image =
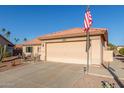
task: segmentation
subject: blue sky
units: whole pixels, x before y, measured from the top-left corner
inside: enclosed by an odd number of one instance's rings
[[[40,5],[42,6],[0,6],[0,30],[1,28],[5,28],[10,31],[11,31],[11,41],[14,42],[13,38],[17,37],[17,38],[21,39],[19,43],[21,43],[24,37],[28,38],[28,40],[32,39],[34,38],[45,34],[63,30],[69,29],[77,27],[83,27],[84,14],[86,9],[86,6],[81,6],[83,5],[77,6],[78,5],[72,6],[53,6],[55,5],[50,6],[46,6]],[[108,28],[109,38],[109,42],[110,42],[117,45],[124,45],[124,6],[90,6],[91,13],[93,18],[93,23],[92,27],[97,28]]]

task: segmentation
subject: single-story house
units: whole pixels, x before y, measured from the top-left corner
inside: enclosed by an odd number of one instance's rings
[[[40,50],[41,55],[40,59],[46,62],[48,61],[51,62],[60,62],[65,63],[82,64],[87,64],[87,60],[86,45],[86,32],[81,28],[73,28],[73,29],[62,31],[56,32],[39,37],[40,40],[42,41],[41,46],[41,52]],[[92,28],[88,31],[90,31],[90,46],[91,44],[89,51],[89,58],[90,64],[95,64],[99,65],[106,61],[113,61],[113,55],[112,51],[107,51],[108,39],[108,33],[106,28]]]
[[[9,55],[13,55],[14,44],[4,37],[5,36],[0,35],[0,45],[4,46],[5,44],[6,46],[6,51],[9,53],[11,54]]]
[[[22,51],[23,45],[21,44],[16,44],[14,47],[13,54],[14,56],[21,55],[22,55]]]
[[[63,31],[55,32],[50,34],[44,35],[29,41],[24,42],[23,45],[23,52],[26,56],[30,55],[37,56],[35,55],[40,55],[40,60],[47,62],[47,61],[52,62],[72,63],[75,64],[86,64],[87,62],[86,42],[86,32],[81,28],[74,28],[72,29]],[[113,51],[109,51],[107,50],[108,42],[108,36],[107,29],[103,28],[92,28],[88,31],[90,31],[90,47],[89,52],[90,64],[95,64],[99,65],[103,63],[104,62],[112,62],[113,60]]]
[[[35,38],[35,39],[27,41],[22,44],[23,48],[22,46],[23,50],[23,54],[26,56],[35,56],[33,57],[38,56],[42,55],[41,54],[41,40],[40,40],[37,38]]]
[[[117,45],[117,49],[118,51],[122,48],[124,48],[124,45],[119,45],[118,47]]]

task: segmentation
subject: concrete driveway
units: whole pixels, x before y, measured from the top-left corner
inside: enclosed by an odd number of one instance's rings
[[[55,63],[51,62],[43,63],[38,62],[36,63],[31,63],[17,68],[2,72],[0,72],[0,87],[22,87],[26,88],[29,87],[47,87],[73,87],[73,84],[82,77],[83,73],[82,68],[83,70],[83,65],[71,64],[59,63]]]

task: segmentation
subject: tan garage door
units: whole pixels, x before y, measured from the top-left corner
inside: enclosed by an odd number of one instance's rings
[[[85,42],[81,41],[79,42],[70,42],[56,43],[48,43],[47,46],[47,61],[56,62],[73,63],[80,64],[86,64],[86,57],[85,46],[86,46]]]

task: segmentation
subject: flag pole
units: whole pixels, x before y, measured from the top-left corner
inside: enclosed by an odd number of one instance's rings
[[[90,65],[89,67],[90,59],[89,61],[90,54],[89,56],[90,43],[90,32],[89,31],[92,24],[92,17],[90,13],[89,6],[89,5],[86,7],[86,11],[84,21],[84,26],[86,34],[86,49],[87,55],[86,53],[87,57],[87,63],[85,69],[87,70],[83,70],[87,72],[87,75],[89,73],[89,69]]]
[[[90,43],[89,38],[89,31],[87,31],[87,75],[89,71],[89,41]]]
[[[87,75],[89,71],[89,47],[90,39],[89,34],[89,30],[88,28],[86,32],[87,36],[87,42],[86,40],[87,46]],[[87,11],[89,10],[89,5],[88,4],[86,12]]]

